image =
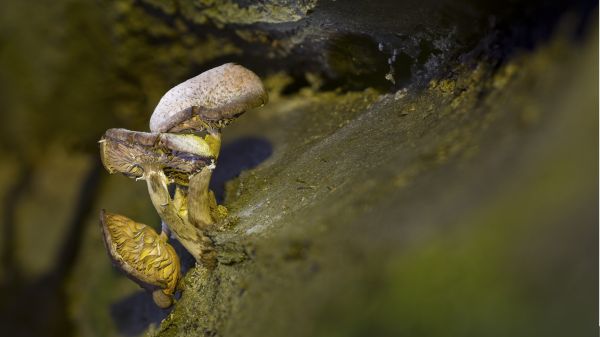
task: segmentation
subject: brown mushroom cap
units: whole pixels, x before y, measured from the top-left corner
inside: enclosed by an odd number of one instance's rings
[[[201,138],[193,135],[184,135],[149,133],[132,131],[124,129],[108,129],[100,142],[101,158],[104,166],[111,174],[117,172],[121,173],[132,178],[144,178],[144,170],[151,168],[156,169],[164,169],[169,177],[182,185],[187,185],[187,176],[197,173],[204,167],[211,164],[214,157],[210,148]]]
[[[257,107],[266,103],[268,99],[266,91],[259,77],[251,71],[237,64],[229,63],[204,72],[172,88],[161,98],[150,119],[150,131],[155,132],[166,132],[171,131],[192,118],[197,118],[205,122],[217,122],[234,118],[249,109]],[[201,128],[197,124],[188,128]]]

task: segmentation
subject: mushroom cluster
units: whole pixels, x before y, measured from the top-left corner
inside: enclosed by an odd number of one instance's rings
[[[120,173],[137,180],[145,180],[151,200],[162,221],[162,232],[159,234],[147,225],[136,222],[124,216],[102,211],[100,221],[105,245],[113,262],[138,284],[152,292],[155,303],[161,307],[170,307],[180,276],[180,261],[172,246],[167,241],[171,234],[193,255],[197,262],[211,268],[217,262],[210,234],[215,222],[213,215],[217,206],[209,186],[210,179],[218,158],[221,142],[221,129],[247,110],[264,105],[267,101],[267,94],[259,77],[251,71],[239,65],[228,63],[207,71],[172,88],[161,98],[150,119],[150,132],[141,132],[122,129],[108,129],[99,142],[102,161],[109,173]]]

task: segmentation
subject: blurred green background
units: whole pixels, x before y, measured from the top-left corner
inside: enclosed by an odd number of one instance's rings
[[[296,335],[349,336],[591,335],[597,333],[598,257],[598,54],[597,3],[593,1],[511,1],[493,5],[475,1],[345,1],[72,0],[38,1],[3,0],[0,6],[0,286],[0,334],[8,336],[135,336],[147,332],[159,335]],[[120,176],[109,176],[99,162],[97,140],[111,126],[146,131],[149,117],[162,94],[181,81],[224,62],[238,62],[264,77],[272,101],[265,109],[246,115],[225,133],[225,145],[215,186],[237,222],[235,229],[218,234],[222,243],[243,246],[250,262],[219,268],[222,285],[210,288],[212,277],[193,275],[189,288],[165,324],[157,326],[171,311],[155,309],[147,295],[110,265],[99,234],[97,216],[102,207],[156,227],[159,223],[143,185]],[[238,298],[231,294],[252,289]]]

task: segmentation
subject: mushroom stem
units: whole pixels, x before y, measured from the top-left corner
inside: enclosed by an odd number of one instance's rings
[[[169,227],[176,237],[189,252],[193,255],[197,262],[199,262],[210,265],[214,264],[213,259],[213,252],[212,241],[200,230],[192,225],[183,217],[179,214],[178,210],[170,196],[168,190],[168,180],[163,171],[159,169],[149,168],[145,170],[145,178],[147,182],[149,193],[154,206],[161,218]]]
[[[191,176],[189,182],[188,202],[187,209],[189,221],[195,226],[203,230],[207,230],[214,224],[214,220],[211,214],[210,205],[211,205],[210,200],[209,185],[214,165],[203,167],[199,172]],[[220,150],[221,140],[221,133],[217,130],[211,130],[206,137],[206,142],[212,145],[215,158],[218,158],[218,154]]]
[[[165,293],[162,289],[158,289],[152,292],[152,296],[154,303],[158,306],[163,309],[169,308],[173,303],[173,299],[171,295],[165,294]]]
[[[190,178],[188,204],[188,217],[190,222],[196,227],[203,230],[207,229],[215,223],[211,215],[209,197],[209,186],[212,170],[210,167],[204,167],[201,171]]]

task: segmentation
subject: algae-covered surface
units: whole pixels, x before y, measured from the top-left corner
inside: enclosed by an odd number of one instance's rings
[[[392,94],[379,95],[371,89],[359,92],[314,92],[307,89],[290,96],[273,95],[268,106],[249,113],[225,132],[227,139],[262,137],[270,143],[274,152],[266,161],[227,184],[225,205],[229,208],[230,222],[216,235],[221,263],[213,272],[197,266],[185,276],[183,295],[165,321],[150,333],[154,336],[285,336],[442,335],[591,335],[585,324],[595,318],[596,297],[584,290],[595,287],[596,194],[597,114],[597,45],[591,41],[577,54],[569,43],[558,38],[533,52],[525,53],[496,68],[482,61],[457,67],[446,77],[432,80],[426,88],[409,87]]]

